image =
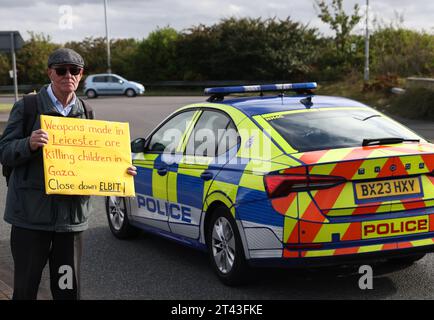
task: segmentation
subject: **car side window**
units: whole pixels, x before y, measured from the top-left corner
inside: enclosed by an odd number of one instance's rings
[[[105,82],[107,81],[105,76],[96,76],[93,78],[93,82]]]
[[[230,121],[224,133],[220,138],[217,150],[217,155],[221,155],[221,154],[225,153],[237,145],[239,140],[239,135],[235,126],[233,122],[231,121]]]
[[[193,116],[196,111],[192,110],[193,111],[187,111],[177,115],[170,119],[157,130],[152,136],[147,149],[148,152],[169,153],[175,153],[177,147],[181,139],[189,124],[192,120]]]
[[[222,144],[222,148],[220,145],[224,136],[226,142],[228,133],[236,134],[236,130],[227,131],[231,123],[230,119],[224,113],[213,111],[204,111],[197,123],[187,143],[186,154],[189,155],[213,157],[227,151],[229,145]],[[229,139],[231,144],[233,145],[233,137]]]

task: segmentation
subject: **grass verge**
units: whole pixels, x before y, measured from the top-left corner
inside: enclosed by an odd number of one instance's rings
[[[319,83],[319,86],[315,93],[320,95],[339,96],[348,98],[364,103],[381,111],[384,111],[388,109],[390,105],[393,98],[391,94],[386,92],[386,90],[382,91],[363,91],[363,80],[349,80],[331,83]]]
[[[391,106],[388,111],[410,119],[430,120],[434,121],[434,91],[429,89],[421,88],[415,88],[409,89],[404,94],[397,97],[393,99]]]
[[[0,102],[0,112],[7,112],[11,110],[12,106],[12,104],[1,104]]]

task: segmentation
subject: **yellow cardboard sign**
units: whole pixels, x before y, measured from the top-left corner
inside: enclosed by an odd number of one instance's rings
[[[43,154],[46,194],[53,194],[82,195],[135,196],[133,176],[126,173],[127,169],[132,163],[131,157],[129,123],[59,117],[41,115],[41,128],[48,132],[49,138],[48,144],[43,147]]]

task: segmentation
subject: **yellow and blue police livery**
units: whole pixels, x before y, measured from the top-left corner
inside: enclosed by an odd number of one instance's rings
[[[176,111],[161,123],[146,139],[140,138],[132,141],[133,163],[139,169],[135,181],[136,198],[107,197],[107,213],[110,228],[115,236],[122,239],[134,235],[139,229],[149,231],[193,247],[208,251],[213,268],[224,283],[232,285],[245,280],[249,267],[257,265],[310,265],[354,260],[386,258],[396,262],[415,262],[434,248],[434,145],[402,125],[364,104],[344,98],[313,95],[317,83],[297,83],[250,86],[211,88],[204,90],[210,97],[207,102],[188,105]],[[247,96],[226,98],[231,94],[247,94]],[[264,95],[274,91],[279,95]]]

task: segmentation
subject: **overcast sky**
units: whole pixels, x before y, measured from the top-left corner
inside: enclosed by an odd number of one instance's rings
[[[330,34],[328,27],[321,22],[317,16],[313,4],[315,0],[136,0],[108,0],[108,13],[110,38],[131,38],[142,39],[158,27],[170,26],[180,31],[200,23],[208,25],[214,24],[223,18],[234,17],[272,17],[285,18],[289,16],[294,20],[309,24],[318,28],[324,34]],[[24,39],[29,39],[27,31],[42,32],[50,36],[54,42],[62,43],[73,40],[81,40],[87,36],[99,37],[105,35],[104,12],[104,0],[53,0],[49,1],[15,0],[0,0],[0,31],[13,30],[19,30]],[[396,12],[404,17],[404,27],[430,32],[434,34],[434,0],[370,0],[372,15],[381,19],[386,23],[395,20]],[[355,3],[359,3],[364,11],[366,0],[344,0],[345,6],[350,11]],[[357,27],[358,32],[362,32],[363,24]]]

